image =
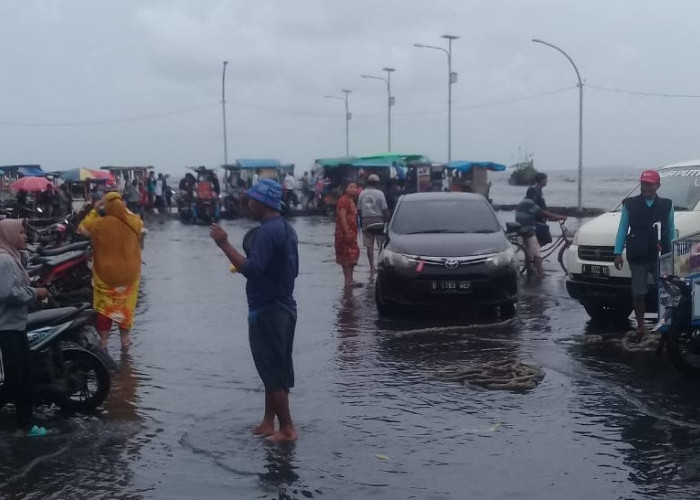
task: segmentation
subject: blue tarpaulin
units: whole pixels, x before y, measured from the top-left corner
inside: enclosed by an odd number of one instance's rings
[[[481,162],[461,161],[452,161],[447,164],[447,168],[453,169],[463,173],[469,172],[472,168],[476,167],[485,168],[489,170],[496,171],[506,171],[506,165],[485,161]]]
[[[32,176],[35,177],[45,176],[45,172],[42,170],[40,165],[29,164],[27,165],[12,165],[0,166],[0,171],[7,172],[8,174],[12,174],[16,173],[28,177]]]

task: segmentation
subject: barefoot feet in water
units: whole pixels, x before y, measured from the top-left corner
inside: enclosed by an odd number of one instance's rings
[[[129,332],[121,332],[120,336],[121,338],[121,342],[122,350],[127,353],[131,345],[131,341]]]
[[[275,432],[274,424],[271,424],[263,422],[261,424],[253,428],[252,433],[255,435],[263,436],[265,437],[272,436]]]
[[[287,431],[282,431],[282,430],[275,432],[267,437],[266,438],[267,441],[275,443],[280,443],[293,442],[297,440],[298,436],[296,430],[292,429]]]

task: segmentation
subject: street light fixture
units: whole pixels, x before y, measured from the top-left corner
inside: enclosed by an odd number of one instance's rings
[[[396,70],[393,68],[386,67],[381,70],[387,72],[387,78],[380,77],[371,75],[361,75],[362,78],[364,78],[380,80],[386,83],[387,87],[387,95],[388,129],[388,152],[391,152],[392,147],[391,144],[391,107],[394,105],[395,101],[391,94],[391,73]]]
[[[451,153],[452,149],[451,145],[452,137],[451,125],[452,121],[451,113],[452,103],[452,85],[457,82],[457,73],[452,71],[452,42],[460,37],[451,35],[442,35],[442,38],[448,39],[448,49],[441,47],[416,43],[413,47],[432,49],[441,51],[445,53],[447,57],[448,67],[448,162],[451,161]]]
[[[532,42],[543,44],[552,48],[564,55],[574,68],[578,80],[579,96],[579,135],[578,158],[578,198],[577,209],[579,213],[582,211],[582,158],[583,154],[582,137],[583,120],[582,116],[583,108],[583,85],[580,73],[574,62],[569,55],[560,48],[552,44],[539,39],[532,39]]]
[[[226,111],[225,88],[225,84],[226,68],[228,64],[228,61],[223,61],[222,82],[222,99],[223,127],[224,151],[224,165],[228,165],[227,137],[227,128]]]
[[[346,141],[346,157],[349,156],[349,122],[352,117],[351,113],[349,112],[348,97],[352,90],[343,89],[342,91],[345,95],[343,97],[328,95],[323,96],[326,98],[339,100],[344,101],[345,109],[345,121],[346,125],[345,129]]]

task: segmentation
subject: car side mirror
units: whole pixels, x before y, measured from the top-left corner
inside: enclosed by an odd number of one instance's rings
[[[376,223],[370,224],[364,229],[375,236],[381,236],[385,235],[385,223]]]
[[[506,233],[515,233],[521,230],[522,229],[522,225],[516,222],[506,222]]]

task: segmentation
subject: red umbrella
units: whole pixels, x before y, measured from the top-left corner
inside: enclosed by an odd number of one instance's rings
[[[19,191],[23,190],[29,192],[41,192],[52,189],[53,187],[52,183],[43,177],[23,177],[9,185],[12,191]]]

